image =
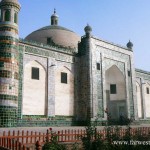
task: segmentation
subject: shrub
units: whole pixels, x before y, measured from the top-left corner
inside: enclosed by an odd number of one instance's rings
[[[42,149],[43,150],[66,150],[66,149],[65,145],[59,144],[58,141],[58,137],[55,132],[54,133],[50,127],[50,133],[47,131],[46,143],[44,145]],[[51,135],[51,138],[49,139],[48,133],[49,134]]]
[[[125,135],[123,136],[120,135],[120,130],[121,132],[122,127],[118,126],[106,126],[105,128],[106,134],[106,138],[104,139],[103,140],[102,135],[99,134],[98,135],[96,126],[90,123],[85,127],[86,129],[86,135],[82,136],[81,138],[83,145],[84,150],[128,150],[126,149],[133,150],[140,150],[144,149],[146,150],[150,150],[150,139],[149,135],[145,135],[143,138],[143,133],[142,135],[141,130],[137,130],[134,135],[130,133],[132,129],[130,125],[127,126],[125,131]],[[118,143],[114,143],[114,141],[118,141]]]

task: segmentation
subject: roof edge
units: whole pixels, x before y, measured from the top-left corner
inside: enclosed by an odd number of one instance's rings
[[[127,48],[126,46],[122,46],[122,45],[111,42],[100,38],[92,35],[92,38],[98,40],[109,44],[115,46],[122,48],[131,52],[134,52],[132,50]]]
[[[150,72],[148,71],[143,70],[136,68],[135,67],[135,71],[138,72],[150,75]]]

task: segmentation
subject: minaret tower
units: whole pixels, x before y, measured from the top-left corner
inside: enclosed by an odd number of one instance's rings
[[[20,5],[17,0],[2,0],[0,3],[0,127],[7,127],[16,126],[17,119],[18,101],[18,88],[19,80],[18,81],[19,74],[18,76],[19,70],[19,51],[18,53],[19,48],[18,43],[19,43],[18,32],[18,14],[20,9]]]
[[[82,122],[83,121],[88,121],[89,124],[89,122],[93,117],[93,99],[92,82],[92,77],[93,79],[92,72],[92,52],[91,35],[92,30],[91,26],[88,25],[84,28],[85,34],[86,35],[81,38],[81,43],[80,41],[79,46],[80,64],[80,99],[80,103],[78,112],[79,112],[78,114]]]

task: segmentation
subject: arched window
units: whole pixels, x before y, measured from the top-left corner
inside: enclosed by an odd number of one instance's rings
[[[18,15],[15,11],[14,16],[14,23],[16,23],[17,25],[18,19]]]
[[[10,21],[10,10],[6,10],[5,13],[5,21]]]

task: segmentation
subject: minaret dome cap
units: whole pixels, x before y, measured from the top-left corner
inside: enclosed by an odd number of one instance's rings
[[[92,31],[92,27],[88,24],[87,25],[84,29],[85,33],[90,33]]]
[[[132,49],[133,45],[133,43],[129,40],[128,44],[127,42],[127,47],[130,49]]]

